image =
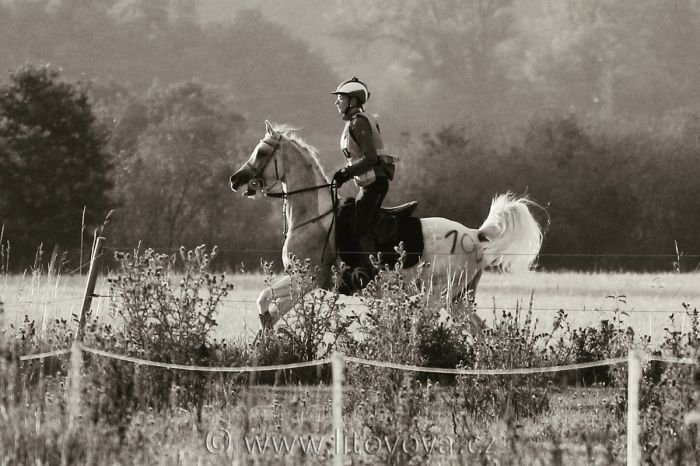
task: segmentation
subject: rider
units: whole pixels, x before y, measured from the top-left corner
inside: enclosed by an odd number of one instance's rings
[[[353,177],[360,190],[356,200],[354,224],[363,265],[368,276],[373,276],[373,268],[368,254],[378,251],[372,229],[375,218],[389,189],[389,182],[394,176],[396,159],[385,152],[378,124],[374,116],[364,111],[363,106],[371,95],[366,85],[355,77],[341,83],[332,94],[337,95],[335,103],[339,113],[346,122],[341,138],[341,149],[346,158],[347,166],[335,172],[333,180],[338,187]]]

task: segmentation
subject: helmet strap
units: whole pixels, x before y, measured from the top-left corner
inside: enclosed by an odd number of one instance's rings
[[[351,110],[356,109],[360,110],[358,111],[363,111],[363,106],[361,105],[353,105],[349,104],[344,113],[343,114],[343,118],[345,119],[349,119],[349,115],[347,114],[351,113]],[[354,97],[350,97],[350,102],[351,102],[354,98],[356,103],[357,101],[358,100]]]

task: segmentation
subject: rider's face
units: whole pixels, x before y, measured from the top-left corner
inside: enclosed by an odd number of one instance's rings
[[[347,95],[339,94],[338,93],[335,103],[339,113],[343,116],[347,110],[349,106],[349,98]]]

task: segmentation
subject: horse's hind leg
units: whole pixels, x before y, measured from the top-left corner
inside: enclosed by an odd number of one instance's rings
[[[466,290],[466,297],[468,306],[470,310],[475,310],[476,304],[476,291],[477,287],[482,275],[483,270],[480,268],[472,279],[467,285]]]
[[[469,322],[472,334],[478,334],[484,326],[484,322],[476,313],[476,306],[475,295],[478,284],[482,275],[482,270],[480,269],[475,274],[466,286],[454,287],[459,290],[451,296],[452,302],[454,309],[465,310],[468,314]],[[462,307],[463,303],[467,306]]]
[[[291,277],[286,275],[276,281],[262,291],[257,300],[258,310],[262,328],[265,329],[272,328],[277,321],[282,317],[291,309],[292,305],[290,290]]]
[[[476,313],[476,289],[481,278],[483,269],[479,269],[473,278],[467,285],[466,289],[467,311],[469,313],[470,325],[472,334],[478,334],[485,326],[484,321]]]
[[[480,268],[468,283],[463,287],[461,279],[457,281],[458,286],[452,286],[452,291],[450,296],[452,305],[458,305],[466,301],[469,309],[475,308],[475,295],[478,284],[482,275],[482,270]],[[446,292],[450,293],[449,288]]]

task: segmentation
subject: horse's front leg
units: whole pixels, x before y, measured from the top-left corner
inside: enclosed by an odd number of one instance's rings
[[[288,312],[292,307],[292,303],[290,290],[291,278],[289,275],[285,275],[263,290],[260,294],[257,300],[260,321],[263,329],[272,328],[276,322]]]

